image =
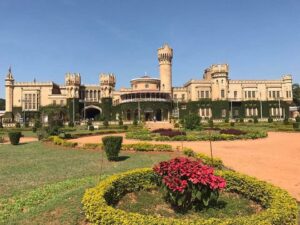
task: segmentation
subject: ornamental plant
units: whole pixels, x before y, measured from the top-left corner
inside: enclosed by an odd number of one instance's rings
[[[121,136],[105,136],[107,137],[103,137],[102,140],[105,152],[108,160],[110,161],[114,161],[118,159],[119,153],[120,152],[123,139],[123,137]]]
[[[17,132],[18,131],[14,132],[10,132],[8,133],[9,139],[12,145],[18,145],[21,137],[22,136],[21,132]]]
[[[153,169],[158,178],[158,183],[163,189],[166,201],[170,203],[174,209],[180,212],[185,212],[192,208],[197,210],[211,206],[215,202],[216,202],[219,196],[219,191],[226,187],[226,181],[221,177],[214,175],[214,170],[213,168],[203,164],[201,160],[192,160],[188,158],[180,157],[168,161],[164,161],[154,166]]]

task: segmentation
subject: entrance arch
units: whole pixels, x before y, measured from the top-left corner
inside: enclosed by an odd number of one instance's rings
[[[89,105],[84,108],[85,118],[88,119],[100,120],[100,118],[102,114],[102,109],[100,107],[93,105]]]

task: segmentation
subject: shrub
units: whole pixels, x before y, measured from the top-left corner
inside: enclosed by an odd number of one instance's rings
[[[226,179],[226,191],[231,192],[235,192],[262,205],[266,209],[257,214],[250,216],[243,216],[219,218],[205,218],[199,217],[195,219],[182,219],[166,217],[159,217],[152,215],[145,215],[134,213],[128,213],[122,210],[116,209],[113,207],[126,193],[138,191],[142,189],[147,189],[155,186],[155,176],[152,169],[137,169],[108,177],[101,181],[96,187],[86,190],[82,202],[85,214],[90,223],[99,225],[102,224],[115,224],[124,225],[128,224],[151,225],[156,225],[160,224],[165,225],[170,224],[174,225],[193,224],[214,225],[218,224],[245,225],[255,224],[264,225],[270,224],[277,225],[288,225],[297,224],[297,219],[298,211],[297,202],[285,191],[270,184],[242,174],[232,171],[216,171],[216,174],[221,176]]]
[[[249,119],[248,122],[251,123],[254,121],[251,119]]]
[[[38,140],[42,140],[47,139],[49,135],[47,129],[48,128],[43,128],[39,130],[38,129],[37,134]]]
[[[174,126],[174,128],[179,128],[179,126],[180,128],[179,123],[175,123]]]
[[[77,146],[79,144],[77,142],[73,142],[63,141],[62,144],[62,146],[67,147],[73,148]]]
[[[94,126],[93,125],[89,125],[88,128],[89,131],[94,131]]]
[[[183,148],[183,154],[189,157],[195,157],[196,154],[195,153],[192,149],[188,148],[184,147],[186,148]]]
[[[244,123],[244,118],[241,117],[239,120],[240,123]]]
[[[283,121],[283,122],[284,125],[288,125],[289,124],[289,120],[288,117],[285,117]]]
[[[254,117],[253,120],[254,123],[258,123],[259,122],[257,117]]]
[[[20,128],[21,126],[19,122],[16,122],[15,125],[16,128]]]
[[[122,150],[127,150],[144,151],[163,151],[168,152],[172,151],[172,147],[171,145],[163,144],[153,144],[145,142],[140,142],[142,143],[130,144],[123,144],[122,146]]]
[[[237,135],[245,135],[247,132],[241,130],[235,129],[224,129],[220,131],[220,134],[224,134]]]
[[[121,118],[118,122],[119,126],[123,126],[123,120]]]
[[[29,126],[29,122],[25,122],[24,125],[25,128],[28,128]]]
[[[40,120],[35,120],[34,125],[35,129],[36,127],[37,129],[42,127]]]
[[[294,124],[293,122],[293,127],[295,130],[300,129],[300,122],[295,122]]]
[[[296,122],[300,122],[300,116],[297,116],[295,119]]]
[[[119,151],[120,153],[123,137],[121,136],[107,136],[102,138],[103,146],[106,153],[107,159],[110,161],[116,160],[118,159]]]
[[[0,129],[2,129],[3,128],[3,124],[0,120]]]
[[[73,121],[69,121],[68,123],[68,127],[74,127],[74,122]]]
[[[107,128],[109,125],[109,123],[107,119],[106,118],[103,122],[104,127]]]
[[[186,135],[186,132],[183,132],[178,130],[166,129],[161,128],[159,129],[153,130],[152,133],[157,133],[161,135],[162,136],[174,137],[177,136],[182,135]]]
[[[234,122],[230,122],[230,126],[233,127],[235,126],[235,123]]]
[[[32,132],[36,133],[37,132],[37,128],[36,127],[32,127]]]
[[[160,164],[155,165],[153,169],[158,177],[158,182],[163,188],[166,200],[178,211],[184,212],[192,208],[199,209],[207,207],[218,199],[219,194],[219,190],[225,188],[226,184],[225,180],[218,176],[214,175],[214,169],[205,165],[204,165],[199,161],[191,160],[187,158],[175,158],[171,160],[158,163]]]
[[[229,123],[229,118],[227,116],[224,120],[225,123]]]
[[[273,118],[271,117],[268,118],[268,123],[273,123]]]
[[[10,141],[12,145],[18,145],[21,137],[22,136],[21,132],[9,132],[8,134]]]
[[[136,118],[134,118],[133,123],[134,126],[137,126],[138,124],[138,122]]]
[[[4,137],[2,136],[0,136],[0,143],[4,143]]]
[[[185,129],[192,130],[199,129],[201,126],[200,121],[201,123],[201,118],[196,114],[189,114],[184,117],[184,127]]]
[[[212,128],[214,127],[214,124],[213,119],[209,119],[208,122],[208,126]]]

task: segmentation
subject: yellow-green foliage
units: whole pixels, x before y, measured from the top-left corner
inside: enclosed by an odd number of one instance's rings
[[[144,151],[172,151],[172,147],[171,145],[163,144],[153,144],[145,142],[140,142],[142,143],[128,144],[123,144],[122,146],[122,150],[127,150]]]
[[[206,154],[201,153],[197,153],[195,152],[190,148],[185,147],[183,150],[183,153],[188,156],[191,157],[198,158],[196,159],[201,159],[203,163],[207,165],[212,166],[218,169],[222,169],[224,166],[223,161],[219,158],[215,157],[214,156],[212,160],[211,157],[206,155]]]
[[[218,171],[217,174],[223,176],[227,181],[227,191],[236,192],[261,204],[264,209],[262,212],[249,216],[245,216],[230,218],[211,218],[207,219],[201,218],[195,220],[183,219],[177,219],[148,215],[144,215],[136,213],[129,213],[113,207],[126,193],[133,192],[151,187],[155,184],[155,176],[152,169],[139,169],[111,176],[102,181],[94,188],[86,190],[82,201],[84,210],[87,218],[92,224],[111,225],[176,225],[267,225],[296,225],[298,211],[296,201],[285,191],[270,184],[263,182],[251,177],[230,171]]]
[[[56,145],[60,145],[66,147],[75,147],[79,144],[76,142],[70,142],[66,141],[63,139],[57,136],[51,136],[47,139],[51,141]]]
[[[103,144],[101,143],[87,143],[83,145],[83,148],[88,149],[102,149],[103,148]]]

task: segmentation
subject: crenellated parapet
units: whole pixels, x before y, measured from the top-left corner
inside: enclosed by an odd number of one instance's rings
[[[66,73],[65,78],[65,82],[67,98],[79,98],[79,91],[81,83],[81,77],[80,73]]]
[[[101,98],[112,98],[112,97],[116,82],[116,78],[114,74],[112,73],[101,73],[99,76],[101,91]]]

